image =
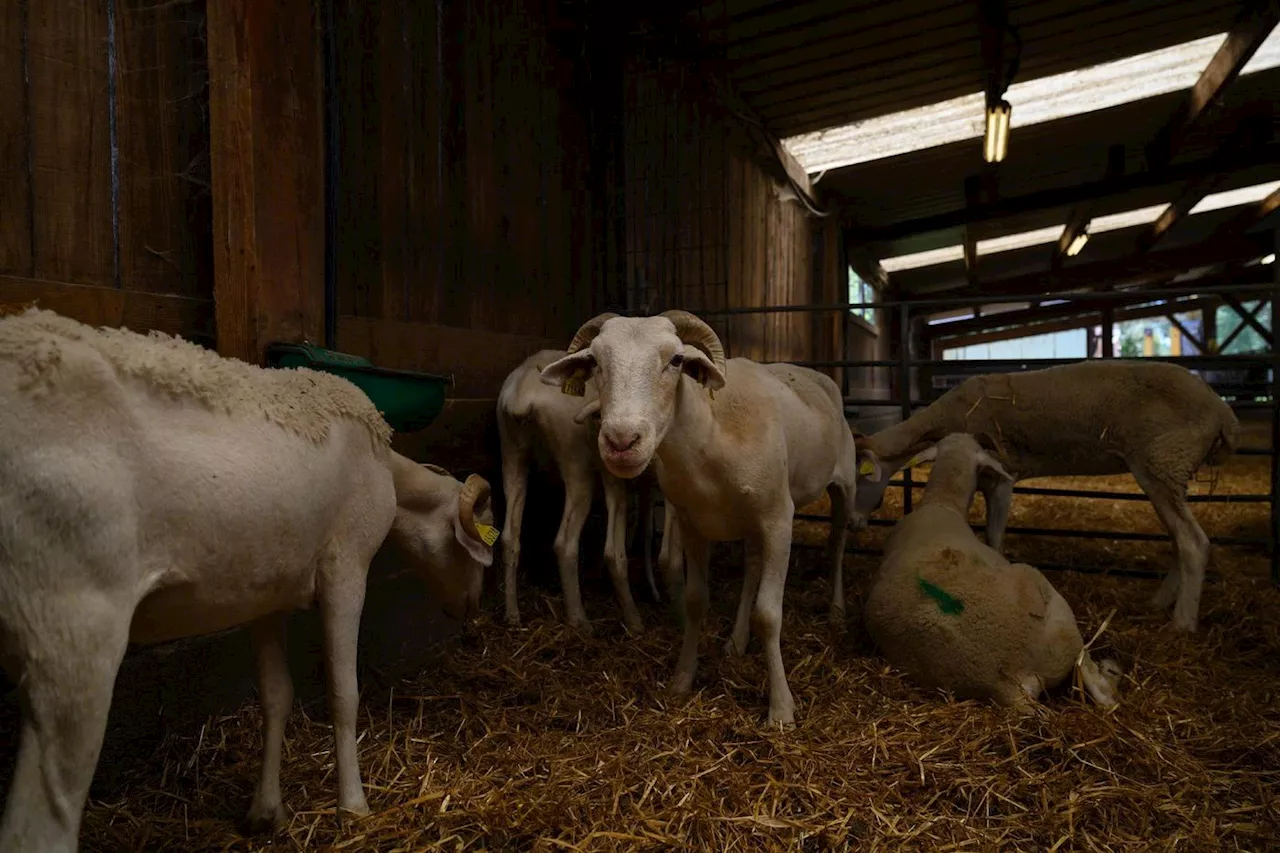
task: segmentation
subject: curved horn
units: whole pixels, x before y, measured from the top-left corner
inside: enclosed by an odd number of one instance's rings
[[[598,315],[585,323],[578,329],[568,348],[566,355],[572,355],[590,344],[599,333],[601,328],[606,321],[620,315],[612,312],[607,312]]]
[[[490,485],[484,478],[477,474],[470,474],[464,483],[459,496],[459,523],[467,535],[478,541],[483,541],[476,526],[475,511],[477,504],[481,505],[487,501],[491,491]]]
[[[660,316],[667,318],[675,327],[678,335],[683,342],[697,347],[709,356],[719,371],[724,372],[726,367],[723,346],[715,331],[701,319],[687,311],[674,309],[663,312]]]

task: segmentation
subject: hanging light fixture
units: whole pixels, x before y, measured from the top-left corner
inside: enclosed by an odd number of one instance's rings
[[[1079,254],[1089,240],[1089,235],[1087,227],[1076,234],[1066,249],[1066,255],[1073,257]]]
[[[1011,116],[1011,105],[1003,98],[993,103],[987,103],[983,155],[986,163],[1001,163],[1005,158],[1007,153]]]

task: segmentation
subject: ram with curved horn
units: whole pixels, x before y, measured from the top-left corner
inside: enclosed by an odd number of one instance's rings
[[[687,311],[669,311],[656,317],[635,318],[601,315],[583,325],[573,339],[577,349],[543,369],[542,382],[563,386],[567,380],[590,375],[597,384],[600,424],[597,446],[605,467],[618,478],[634,478],[652,465],[676,528],[686,573],[684,641],[670,691],[678,695],[690,691],[696,670],[698,643],[708,604],[707,561],[711,541],[745,541],[748,564],[730,651],[743,651],[751,618],[763,643],[769,674],[769,720],[786,723],[794,722],[794,701],[787,682],[780,647],[782,607],[795,507],[816,500],[825,490],[831,495],[834,517],[828,555],[835,569],[843,559],[847,511],[856,487],[856,452],[837,385],[827,376],[792,364],[762,364],[742,358],[726,359],[719,337],[704,321]]]

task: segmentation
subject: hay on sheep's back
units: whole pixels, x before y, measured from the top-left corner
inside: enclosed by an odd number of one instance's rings
[[[756,640],[743,660],[721,655],[739,588],[739,566],[721,562],[694,696],[681,702],[661,693],[673,669],[679,636],[663,608],[647,609],[648,634],[626,638],[610,601],[593,600],[596,636],[586,639],[545,618],[515,632],[486,617],[445,650],[439,667],[390,691],[367,692],[362,703],[361,763],[373,816],[339,823],[335,818],[331,732],[299,711],[289,721],[283,777],[286,804],[297,810],[274,848],[351,850],[504,849],[898,849],[1264,849],[1280,837],[1280,595],[1267,579],[1268,559],[1258,551],[1214,548],[1211,566],[1221,581],[1205,586],[1199,635],[1187,638],[1166,631],[1167,615],[1147,608],[1156,582],[1058,571],[1048,575],[1072,605],[1086,639],[1116,610],[1094,649],[1127,668],[1122,705],[1108,715],[1069,691],[1058,691],[1031,717],[917,688],[875,657],[856,619],[843,639],[826,626],[827,581],[820,550],[798,551],[788,589],[783,649],[798,707],[798,727],[787,732],[766,726],[766,676]],[[260,738],[258,711],[254,706],[170,739],[119,801],[91,804],[84,822],[83,850],[260,850],[273,845],[240,837],[234,827],[256,784]],[[1017,496],[1010,524],[1161,531],[1148,503]],[[1073,559],[1096,565],[1164,567],[1172,557],[1166,544],[1009,537],[1009,551],[1021,559]],[[1194,506],[1209,534],[1266,532],[1267,505]],[[1266,493],[1266,461],[1236,457],[1214,488],[1234,493]],[[848,558],[850,609],[856,613],[873,559]],[[1055,487],[1137,489],[1131,478],[1055,478]],[[797,521],[797,540],[824,543],[826,525]],[[881,515],[892,518],[900,511],[900,490],[889,491]],[[887,531],[875,528],[861,540],[875,543]]]

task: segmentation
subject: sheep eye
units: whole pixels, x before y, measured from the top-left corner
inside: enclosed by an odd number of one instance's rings
[[[670,365],[677,368],[682,366],[686,358],[681,354],[676,354],[671,357],[670,361]]]

